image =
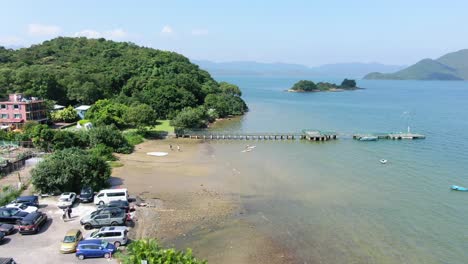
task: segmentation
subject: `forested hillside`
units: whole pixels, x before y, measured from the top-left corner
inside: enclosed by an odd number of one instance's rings
[[[248,109],[240,97],[241,93],[237,86],[224,83],[217,83],[208,73],[192,63],[185,57],[177,53],[142,47],[129,43],[109,41],[104,39],[71,38],[59,37],[28,48],[16,50],[11,50],[0,47],[0,96],[4,97],[10,92],[21,92],[27,95],[40,97],[53,100],[62,105],[92,104],[101,99],[111,99],[122,104],[131,105],[137,103],[146,104],[152,107],[159,119],[172,118],[183,109],[189,107],[195,108],[205,104],[205,99],[209,95],[209,104],[211,109],[216,107],[225,109],[214,109],[219,116],[235,114],[242,114]],[[227,99],[229,106],[223,104]]]

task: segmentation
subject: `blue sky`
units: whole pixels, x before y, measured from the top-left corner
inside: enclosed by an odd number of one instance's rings
[[[25,46],[58,36],[75,36],[104,37],[119,41],[130,41],[140,45],[179,52],[190,58],[217,61],[227,61],[250,60],[264,62],[278,62],[297,63],[312,66],[329,63],[350,62],[379,62],[387,64],[410,64],[427,57],[436,58],[446,53],[468,47],[468,1],[398,0],[356,0],[352,1],[340,0],[290,0],[286,1],[240,0],[235,1],[207,0],[179,1],[175,0],[157,1],[82,0],[52,1],[1,0],[0,33],[0,45],[13,46]]]

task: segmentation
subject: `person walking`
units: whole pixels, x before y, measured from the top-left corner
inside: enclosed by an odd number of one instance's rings
[[[171,143],[169,146],[171,151],[173,151],[173,148]]]
[[[72,211],[71,206],[67,208],[67,213],[68,219],[71,219],[71,215]]]

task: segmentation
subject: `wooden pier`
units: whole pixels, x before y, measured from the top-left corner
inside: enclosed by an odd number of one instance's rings
[[[306,129],[301,132],[261,133],[255,133],[225,132],[202,130],[180,130],[176,132],[176,138],[185,138],[207,140],[297,140],[320,141],[326,141],[335,140],[339,137],[346,138],[350,138],[350,135],[339,134],[335,132]],[[375,141],[381,139],[390,139],[394,140],[411,139],[424,139],[425,135],[406,132],[399,133],[377,133],[355,134],[351,135],[353,139],[363,141]]]
[[[331,132],[323,132],[315,130],[305,130],[301,133],[296,132],[284,133],[244,133],[204,131],[181,131],[178,133],[176,133],[176,137],[181,138],[199,139],[208,140],[300,140],[319,141],[323,141],[334,140],[338,138],[337,133]]]

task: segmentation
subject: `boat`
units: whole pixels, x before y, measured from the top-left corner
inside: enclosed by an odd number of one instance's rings
[[[382,159],[381,158],[380,163],[385,164],[387,163],[387,160],[386,159]]]
[[[451,188],[452,190],[461,191],[468,192],[468,188],[463,187],[455,185],[452,185]]]
[[[378,139],[378,137],[376,136],[363,136],[359,138],[359,141],[377,141]]]

